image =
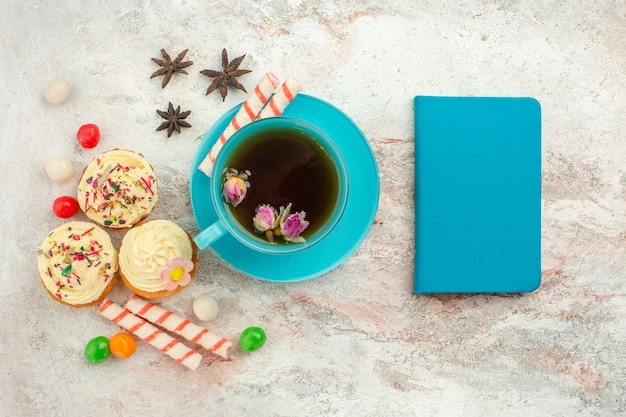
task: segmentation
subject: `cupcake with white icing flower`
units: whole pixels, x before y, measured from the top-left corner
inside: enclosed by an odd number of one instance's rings
[[[195,274],[195,268],[197,260],[197,249],[188,233],[175,223],[167,220],[151,220],[143,223],[133,228],[126,233],[121,244],[119,255],[120,274],[124,282],[135,294],[148,298],[159,298],[174,294],[190,283]]]

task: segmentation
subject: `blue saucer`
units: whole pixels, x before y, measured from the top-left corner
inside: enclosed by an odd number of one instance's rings
[[[280,282],[292,282],[310,279],[326,273],[339,265],[353,254],[365,238],[371,227],[377,210],[379,195],[379,177],[375,158],[365,136],[350,118],[331,104],[311,96],[299,94],[285,111],[284,115],[302,119],[314,124],[327,133],[339,148],[347,164],[350,181],[348,202],[341,221],[324,241],[302,252],[284,255],[274,255],[255,252],[228,234],[214,243],[211,247],[219,256],[236,269],[259,279]],[[199,146],[193,163],[190,182],[190,191],[192,207],[197,224],[202,231],[218,219],[209,192],[211,179],[197,168],[240,107],[240,104],[229,110],[208,130]]]

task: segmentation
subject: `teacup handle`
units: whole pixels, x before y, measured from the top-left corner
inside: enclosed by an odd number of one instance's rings
[[[194,241],[200,250],[204,249],[211,245],[215,241],[223,236],[227,231],[222,222],[218,220],[195,237]]]

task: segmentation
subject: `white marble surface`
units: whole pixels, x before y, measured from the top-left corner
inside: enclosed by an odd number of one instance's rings
[[[0,280],[0,416],[160,415],[281,416],[611,416],[626,415],[626,218],[624,161],[626,157],[626,4],[623,0],[537,1],[476,0],[455,2],[402,0],[282,1],[113,0],[104,2],[70,1],[0,0],[0,101],[3,105],[0,174],[2,178]],[[74,309],[55,303],[40,286],[34,254],[47,232],[62,223],[49,209],[55,196],[74,193],[78,172],[70,183],[51,183],[42,168],[50,154],[70,155],[78,171],[97,153],[117,146],[141,152],[153,163],[161,180],[161,198],[151,218],[169,218],[193,233],[198,232],[189,202],[188,183],[190,164],[204,132],[224,112],[247,96],[232,89],[224,103],[217,94],[204,96],[209,80],[198,71],[218,68],[220,50],[226,46],[232,58],[247,53],[242,67],[254,70],[239,80],[250,89],[265,71],[302,80],[305,92],[329,101],[345,111],[362,128],[374,151],[380,168],[381,196],[375,224],[360,249],[341,266],[318,279],[290,284],[266,283],[233,270],[210,251],[202,252],[196,280],[177,296],[162,300],[165,306],[191,317],[193,297],[208,291],[220,301],[221,313],[209,327],[236,341],[243,328],[257,324],[267,329],[268,343],[252,355],[236,351],[232,362],[220,361],[206,355],[199,370],[190,372],[142,342],[133,358],[89,365],[82,356],[83,347],[92,336],[113,334],[119,329],[99,316],[94,308]],[[519,296],[475,295],[413,296],[413,96],[418,94],[534,96],[543,106],[543,283],[537,292]],[[189,47],[190,76],[176,76],[164,91],[151,76],[161,47],[173,55]],[[170,101],[192,111],[189,128],[167,140],[155,111]],[[72,95],[63,105],[51,105],[43,99],[44,86],[54,76],[68,80]],[[81,149],[73,138],[79,125],[92,122],[100,126],[103,138],[96,150]],[[111,296],[122,303],[129,292],[118,284]]]

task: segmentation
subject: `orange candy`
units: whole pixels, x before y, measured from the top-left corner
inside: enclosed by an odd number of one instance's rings
[[[112,354],[120,358],[127,358],[134,354],[136,350],[137,346],[135,339],[131,336],[129,334],[120,332],[116,334],[110,339],[109,344],[110,350]]]

